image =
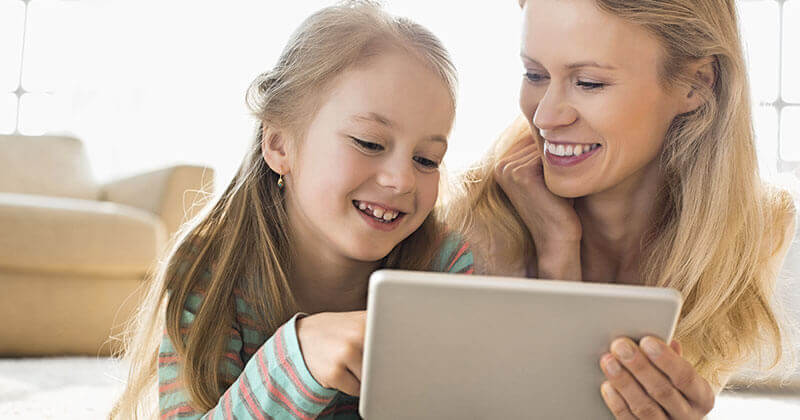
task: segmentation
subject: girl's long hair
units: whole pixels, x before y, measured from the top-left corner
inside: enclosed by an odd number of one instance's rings
[[[774,367],[782,357],[787,332],[772,299],[781,259],[793,232],[795,209],[789,193],[762,184],[758,171],[751,114],[751,104],[734,0],[596,0],[599,9],[643,27],[659,40],[663,50],[660,76],[664,87],[695,86],[706,101],[697,111],[677,116],[668,130],[660,160],[664,179],[651,229],[642,240],[643,257],[640,274],[644,285],[677,288],[685,300],[675,338],[682,343],[688,358],[701,375],[716,385],[751,357]],[[485,160],[462,176],[454,204],[446,217],[474,243],[489,237],[509,252],[495,264],[514,264],[536,257],[531,235],[495,179],[494,165],[516,141],[532,134],[524,117],[520,117],[503,133]],[[712,87],[698,86],[683,71],[692,60],[713,56],[716,78]]]
[[[438,74],[449,89],[455,106],[456,74],[448,54],[438,39],[426,29],[408,20],[387,15],[376,3],[364,0],[346,2],[320,10],[306,19],[292,36],[275,67],[257,77],[247,91],[247,103],[258,120],[256,136],[236,175],[217,199],[207,204],[201,214],[184,225],[148,287],[148,293],[126,337],[125,357],[129,363],[129,376],[126,388],[111,412],[110,418],[150,418],[156,415],[158,351],[165,329],[181,360],[180,378],[195,408],[206,411],[216,405],[226,383],[220,364],[235,316],[234,293],[235,288],[257,314],[260,328],[269,337],[298,310],[287,273],[293,258],[283,194],[277,185],[278,175],[266,165],[261,152],[263,127],[274,126],[302,133],[333,79],[347,69],[388,48],[400,49],[416,57]],[[382,261],[382,266],[416,270],[429,268],[442,235],[436,214],[432,213],[413,234],[396,246]],[[186,297],[199,289],[205,297],[189,330],[180,325]]]

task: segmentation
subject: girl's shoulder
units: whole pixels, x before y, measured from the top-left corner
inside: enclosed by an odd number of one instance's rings
[[[460,234],[455,232],[450,232],[444,238],[434,260],[433,271],[455,273],[472,274],[474,270],[474,257],[470,246]]]

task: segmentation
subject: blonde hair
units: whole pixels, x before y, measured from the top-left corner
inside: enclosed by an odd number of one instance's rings
[[[658,211],[650,230],[643,239],[643,258],[640,275],[644,284],[678,289],[685,300],[675,339],[682,343],[686,355],[701,375],[718,387],[724,378],[752,356],[768,361],[773,368],[781,359],[786,332],[771,302],[777,273],[794,224],[795,208],[789,193],[762,184],[757,168],[748,84],[733,0],[597,0],[596,4],[603,11],[645,28],[660,41],[663,52],[660,73],[663,86],[694,86],[706,103],[692,113],[677,116],[668,129],[660,161],[665,180],[660,192]],[[526,120],[520,117],[502,134],[485,160],[462,176],[459,195],[446,218],[476,242],[478,237],[493,237],[511,251],[497,264],[507,264],[535,257],[535,249],[528,230],[495,179],[494,165],[514,143],[532,134]],[[710,88],[693,80],[683,71],[691,61],[707,57],[714,57],[715,81]]]
[[[353,0],[320,10],[306,19],[292,36],[274,68],[256,78],[247,91],[247,103],[259,122],[254,140],[237,173],[220,197],[189,223],[184,225],[171,250],[150,284],[148,294],[139,310],[126,341],[126,358],[130,364],[128,385],[110,413],[111,418],[150,418],[156,414],[158,348],[165,329],[181,360],[181,379],[195,408],[206,411],[213,407],[224,391],[224,373],[220,364],[235,315],[233,292],[238,288],[257,315],[265,335],[270,336],[298,310],[287,273],[292,261],[292,242],[287,231],[288,222],[282,191],[277,185],[278,175],[267,166],[261,153],[263,127],[275,126],[301,133],[329,88],[338,74],[389,48],[399,49],[412,55],[438,74],[451,93],[455,109],[456,74],[447,52],[437,38],[425,28],[408,20],[387,15],[374,2]],[[436,215],[432,212],[417,230],[393,249],[381,262],[381,266],[420,270],[429,268],[442,234]],[[190,329],[181,335],[181,316],[187,296],[198,289],[206,295]]]

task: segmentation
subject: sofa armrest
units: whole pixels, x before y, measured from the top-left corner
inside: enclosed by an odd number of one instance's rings
[[[164,224],[169,238],[177,231],[181,224],[195,215],[200,207],[193,204],[213,192],[214,170],[208,167],[185,165],[174,166],[112,181],[101,186],[100,199],[106,201],[127,205],[151,212],[160,217]]]

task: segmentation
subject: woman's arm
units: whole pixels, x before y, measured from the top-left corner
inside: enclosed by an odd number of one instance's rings
[[[495,174],[498,182],[530,232],[536,249],[536,272],[530,274],[539,278],[580,281],[582,276],[580,258],[580,242],[582,235],[582,227],[571,201],[555,195],[545,185],[542,162],[543,156],[539,146],[528,131],[526,136],[516,142],[495,167]]]

